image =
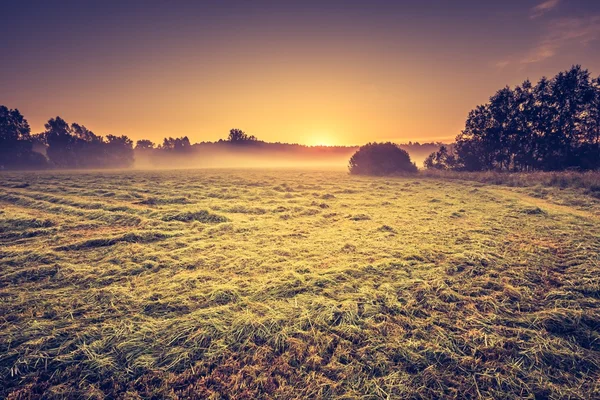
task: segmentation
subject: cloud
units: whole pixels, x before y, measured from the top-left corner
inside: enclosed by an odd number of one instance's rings
[[[495,61],[494,66],[500,69],[502,69],[506,67],[511,64],[511,61],[509,60],[502,60],[497,62],[496,63]]]
[[[542,27],[542,32],[538,40],[531,46],[520,53],[515,54],[493,62],[492,65],[498,69],[502,69],[512,65],[524,65],[542,62],[570,49],[580,49],[585,48],[595,41],[600,39],[600,15],[591,15],[583,17],[569,17],[556,19],[546,22]]]
[[[590,17],[572,18],[563,18],[552,21],[546,28],[546,32],[538,43],[532,48],[527,53],[519,62],[526,64],[541,62],[554,56],[564,49],[575,47],[587,46],[592,42],[600,38],[600,16],[588,16]]]
[[[531,9],[530,19],[531,18],[532,19],[537,18],[552,10],[558,6],[560,2],[560,0],[548,0],[539,4]]]

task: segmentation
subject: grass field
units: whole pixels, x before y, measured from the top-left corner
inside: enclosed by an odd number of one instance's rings
[[[555,399],[600,397],[600,200],[583,189],[540,186],[516,187],[434,178],[374,178],[349,176],[345,172],[196,170],[161,172],[1,173],[0,184],[0,397],[17,398],[287,398],[516,398]]]

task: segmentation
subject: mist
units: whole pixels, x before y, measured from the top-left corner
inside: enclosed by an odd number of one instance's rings
[[[253,168],[257,169],[270,168],[318,169],[337,170],[344,170],[348,168],[348,162],[351,156],[358,150],[358,146],[315,146],[311,147],[307,146],[288,147],[281,149],[274,149],[270,147],[282,146],[278,144],[269,144],[269,146],[234,146],[222,143],[206,143],[193,145],[188,151],[167,151],[155,149],[145,150],[136,150],[134,168],[139,169],[179,169],[212,168],[216,169],[231,168]],[[410,144],[399,146],[409,152],[412,161],[420,168],[428,154],[436,150],[437,146],[420,149],[422,146]]]

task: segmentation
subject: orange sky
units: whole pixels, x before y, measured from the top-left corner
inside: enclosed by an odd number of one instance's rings
[[[537,7],[541,1],[508,1],[502,2],[417,0],[402,2],[275,2],[271,1],[206,3],[170,5],[162,1],[130,2],[66,2],[51,5],[45,2],[15,2],[9,5],[0,32],[8,40],[0,71],[0,104],[19,109],[29,121],[33,132],[40,132],[46,119],[59,115],[68,121],[83,124],[98,134],[125,134],[134,139],[161,141],[164,136],[188,136],[192,142],[223,139],[231,128],[239,128],[263,140],[311,144],[362,144],[369,141],[451,141],[460,132],[469,111],[505,85],[554,74],[578,62],[595,74],[600,72],[597,40],[600,35],[600,6],[592,1],[555,2],[550,8]]]

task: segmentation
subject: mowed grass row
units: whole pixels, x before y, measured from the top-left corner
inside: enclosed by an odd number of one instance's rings
[[[158,172],[16,173],[0,175],[0,397],[21,398],[307,398],[433,398],[437,397],[552,398],[591,398],[600,396],[600,273],[600,228],[598,200],[575,187],[556,191],[546,188],[515,189],[456,180],[352,177],[340,172],[286,171],[204,171]]]

